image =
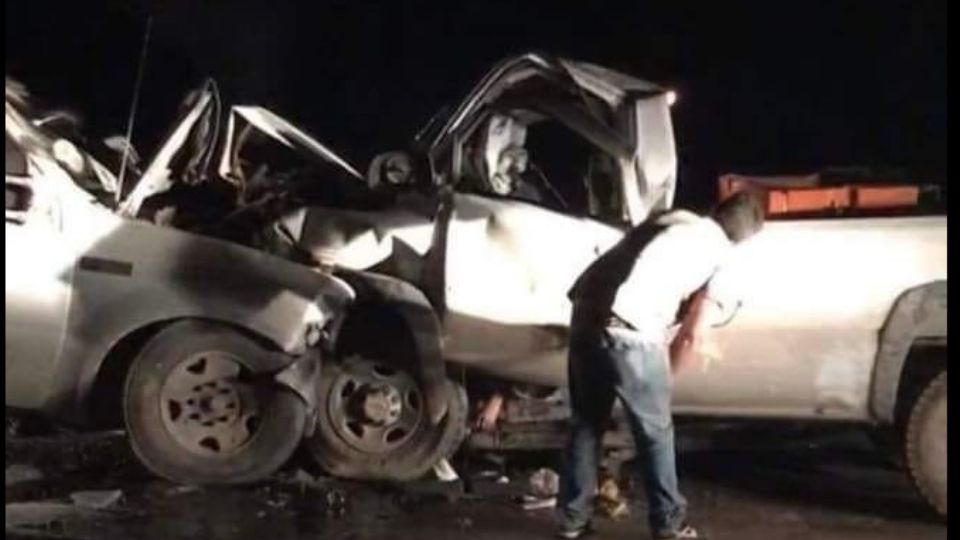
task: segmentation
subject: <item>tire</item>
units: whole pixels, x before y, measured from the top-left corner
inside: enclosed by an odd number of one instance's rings
[[[946,517],[947,511],[947,373],[943,370],[927,384],[911,406],[905,433],[905,451],[907,467],[910,477],[922,497],[940,516]]]
[[[428,421],[421,388],[409,371],[354,355],[341,363],[328,362],[324,365],[318,392],[318,424],[313,436],[307,439],[306,446],[318,464],[330,474],[343,478],[403,482],[423,477],[439,460],[453,454],[465,437],[468,408],[466,394],[461,386],[447,380],[448,412],[436,427]],[[386,410],[376,403],[387,404]],[[398,403],[400,409],[390,408]]]
[[[189,484],[233,484],[257,481],[271,474],[287,461],[296,449],[303,435],[306,414],[303,402],[291,392],[271,384],[265,374],[279,369],[277,354],[267,350],[251,339],[229,328],[201,321],[183,321],[166,327],[150,340],[135,359],[127,376],[123,399],[124,419],[132,448],[143,464],[154,473],[175,482]]]

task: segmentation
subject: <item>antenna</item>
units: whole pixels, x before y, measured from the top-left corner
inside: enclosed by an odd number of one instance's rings
[[[128,120],[125,138],[126,143],[124,147],[117,187],[115,195],[117,204],[119,204],[123,193],[123,187],[129,153],[132,143],[131,139],[142,83],[149,40],[152,24],[152,15],[148,15],[147,22],[145,27],[143,43],[139,60],[130,110],[128,116]]]

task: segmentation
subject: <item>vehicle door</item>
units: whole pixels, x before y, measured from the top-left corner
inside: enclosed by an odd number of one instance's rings
[[[587,193],[558,207],[549,193],[546,201],[536,202],[517,197],[497,195],[480,189],[456,188],[453,196],[445,246],[444,324],[448,339],[444,352],[451,360],[474,366],[498,375],[540,384],[561,385],[566,377],[565,360],[571,304],[566,294],[580,273],[601,253],[620,239],[627,225],[601,221],[599,208],[592,208]],[[582,169],[566,171],[565,179],[554,178],[561,191],[586,190]]]
[[[45,390],[49,388],[65,333],[68,307],[70,302],[74,254],[63,234],[62,213],[58,199],[48,184],[47,174],[63,174],[51,160],[32,161],[8,133],[6,137],[5,204],[5,344],[6,402],[8,406],[31,407],[39,405],[45,396]]]

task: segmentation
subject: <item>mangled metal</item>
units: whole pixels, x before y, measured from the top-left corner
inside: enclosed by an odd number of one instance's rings
[[[13,89],[6,101],[7,172],[6,177],[6,293],[5,342],[7,407],[41,412],[55,419],[85,427],[97,422],[124,421],[138,456],[152,470],[172,480],[215,483],[261,478],[286,461],[310,426],[305,422],[315,394],[302,388],[314,382],[322,349],[329,352],[329,343],[321,343],[324,331],[334,325],[354,296],[350,287],[334,276],[241,245],[125,217],[132,206],[115,207],[116,177],[89,153],[36,119]],[[156,180],[151,189],[170,181],[167,165],[175,162],[193,167],[202,162],[179,151],[160,152],[160,165],[148,166],[145,174]],[[258,378],[280,373],[276,380]],[[175,363],[158,369],[157,362]]]
[[[102,227],[112,228],[124,216],[124,229],[139,231],[101,243],[87,255],[108,259],[118,246],[147,241],[166,250],[133,263],[159,280],[198,275],[197,268],[178,275],[191,258],[214,259],[223,284],[193,280],[189,303],[180,291],[165,291],[164,298],[131,296],[129,301],[151,306],[175,318],[205,294],[228,296],[214,311],[227,322],[251,325],[300,361],[287,363],[279,381],[316,411],[330,411],[322,397],[307,394],[319,375],[303,353],[320,327],[331,359],[336,362],[340,324],[384,310],[396,314],[388,335],[404,334],[416,357],[404,367],[424,397],[429,424],[440,427],[448,409],[461,416],[465,407],[450,407],[445,363],[461,365],[473,376],[551,387],[564,386],[570,304],[566,293],[583,268],[620,239],[628,228],[674,205],[677,160],[670,109],[671,94],[663,87],[595,65],[535,53],[505,59],[489,71],[455,108],[437,114],[405,151],[379,154],[365,174],[293,124],[258,106],[222,106],[215,88],[207,84],[188,99],[176,124],[153,158],[120,187],[116,174],[94,159],[45,135],[17,112],[18,89],[7,84],[7,142],[36,145],[48,159],[31,160],[28,167],[59,178],[58,186],[84,194],[86,205],[120,194],[116,213],[98,217]],[[903,291],[941,290],[946,279],[945,216],[773,222],[716,275],[717,290],[737,308],[714,334],[721,359],[675,381],[674,410],[684,414],[890,421],[905,353],[916,336],[945,338],[945,328],[928,329],[922,321],[880,334],[885,322],[910,318],[890,315]],[[541,422],[513,422],[496,435],[475,434],[474,445],[525,448],[555,444],[563,437],[554,422],[563,406],[552,406]],[[576,142],[576,164],[560,172],[545,166],[549,128]],[[249,278],[283,281],[310,269],[297,291],[266,301],[240,283]],[[288,266],[233,245],[164,228],[132,220],[165,221],[171,226],[249,246],[293,261]],[[64,355],[105,355],[110,343],[66,342]],[[332,468],[357,477],[396,477],[396,472],[353,468],[354,463],[333,461]],[[19,198],[8,175],[8,220],[24,219],[13,207]],[[462,434],[445,428],[442,445],[458,445]],[[135,308],[124,320],[144,323],[152,315]],[[207,204],[209,185],[228,193]],[[8,364],[8,379],[26,369]],[[622,433],[609,435],[616,444],[628,444]],[[82,379],[86,385],[97,370],[93,365]],[[95,310],[80,310],[75,316],[93,317]],[[380,387],[369,395],[393,397]],[[107,316],[107,329],[123,322]],[[444,446],[430,456],[453,452]],[[48,220],[64,217],[52,209]]]

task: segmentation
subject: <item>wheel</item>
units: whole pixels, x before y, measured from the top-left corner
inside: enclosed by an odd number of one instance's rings
[[[907,466],[911,478],[918,491],[931,507],[940,515],[945,517],[947,513],[947,372],[942,371],[928,383],[911,407],[905,434],[905,450]]]
[[[333,475],[345,478],[399,481],[411,480],[424,476],[440,459],[451,456],[466,435],[467,397],[461,386],[447,380],[449,401],[447,414],[437,426],[431,425],[428,418],[422,389],[409,372],[391,365],[355,356],[340,364],[331,362],[325,364],[321,376],[318,406],[319,410],[317,430],[307,441],[307,447],[320,466]]]
[[[132,448],[146,467],[161,476],[178,483],[195,484],[226,484],[256,481],[269,475],[290,458],[302,438],[306,417],[304,403],[291,392],[271,384],[267,376],[260,383],[257,377],[277,369],[274,355],[249,338],[233,330],[209,323],[190,321],[171,324],[150,340],[134,361],[128,374],[124,394],[124,418]]]

